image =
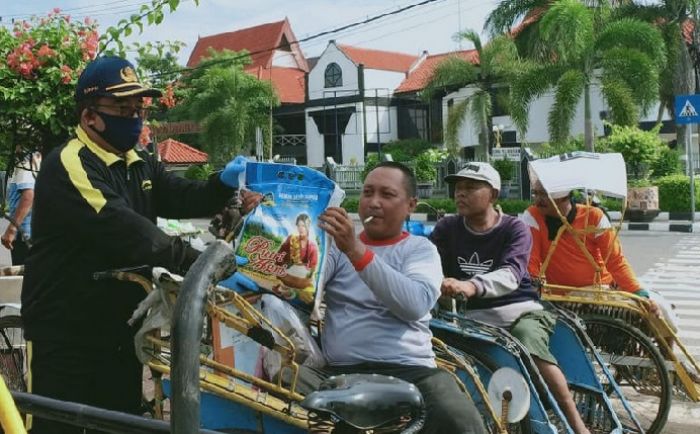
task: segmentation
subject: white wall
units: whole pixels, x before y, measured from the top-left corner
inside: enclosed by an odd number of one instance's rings
[[[291,52],[282,50],[275,50],[272,61],[273,66],[281,67],[298,68],[298,65],[294,56]]]
[[[338,106],[338,108],[350,106],[355,106],[355,112],[350,118],[341,139],[343,161],[336,161],[336,163],[343,164],[349,164],[353,161],[358,164],[364,164],[364,130],[362,116],[362,103]],[[326,163],[324,153],[325,148],[323,135],[319,133],[318,127],[309,113],[323,110],[323,108],[306,109],[306,132],[307,154],[307,165],[314,167],[319,167]]]
[[[374,97],[376,88],[379,97],[392,95],[394,89],[396,89],[406,77],[406,73],[371,69],[364,69],[364,77],[365,97]]]
[[[309,114],[310,111],[307,110],[306,115],[306,141],[307,165],[313,167],[321,167],[325,163],[324,158],[324,140],[323,135],[319,133],[318,129],[313,119]]]
[[[395,107],[378,106],[378,108],[372,105],[367,105],[365,108],[366,112],[367,142],[372,143],[377,142],[377,114],[379,117],[379,138],[381,143],[385,144],[398,138],[398,130],[397,111]]]
[[[467,113],[467,118],[458,131],[458,143],[463,147],[479,146],[478,133],[479,135],[478,125],[473,125]],[[445,96],[442,101],[443,131],[446,129],[449,110],[448,105],[450,100],[454,101],[454,105],[458,104],[473,94],[475,89],[472,87],[466,87]]]
[[[345,96],[357,94],[359,88],[358,79],[358,69],[353,62],[332,43],[325,48],[317,63],[309,73],[308,80],[308,91],[310,100],[325,98],[332,98],[335,90],[338,96]],[[326,68],[330,63],[334,63],[338,64],[342,71],[342,79],[343,85],[339,87],[329,88],[325,88],[325,72]]]

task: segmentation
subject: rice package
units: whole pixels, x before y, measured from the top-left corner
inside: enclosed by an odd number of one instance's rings
[[[313,169],[301,166],[271,163],[247,163],[243,188],[263,194],[262,203],[246,216],[236,244],[236,253],[239,265],[238,272],[255,282],[260,287],[272,292],[298,306],[311,307],[317,313],[323,279],[325,257],[330,241],[329,237],[318,225],[318,218],[328,206],[339,206],[344,197],[344,191],[323,174]]]

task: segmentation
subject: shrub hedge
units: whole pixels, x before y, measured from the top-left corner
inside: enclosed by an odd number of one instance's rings
[[[662,211],[685,212],[690,212],[690,186],[689,177],[684,175],[669,175],[654,180],[653,184],[659,187],[659,206]],[[695,179],[695,198],[696,204],[700,204],[700,180]]]
[[[519,200],[503,199],[498,201],[504,213],[511,214],[515,214],[522,213],[530,204],[530,202],[525,200]],[[438,210],[442,210],[446,213],[456,213],[456,208],[453,199],[441,198],[433,198],[431,199],[420,200],[421,203],[425,202],[432,207]],[[356,196],[350,196],[345,199],[341,206],[349,212],[357,212],[359,202],[359,198]],[[431,211],[428,207],[419,205],[416,212],[425,213],[431,213]]]

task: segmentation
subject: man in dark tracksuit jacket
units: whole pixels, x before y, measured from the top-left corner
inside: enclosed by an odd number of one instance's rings
[[[126,324],[138,302],[145,297],[144,288],[130,282],[93,280],[93,272],[140,265],[162,266],[183,274],[199,254],[179,238],[167,236],[155,225],[156,217],[185,218],[214,215],[237,190],[216,173],[206,182],[185,180],[167,173],[161,163],[151,156],[134,150],[143,114],[142,97],[160,94],[137,83],[131,65],[121,58],[108,57],[98,59],[88,66],[81,76],[76,97],[80,116],[77,137],[47,155],[36,183],[33,225],[34,244],[27,259],[22,294],[22,310],[30,367],[29,389],[32,393],[132,413],[138,413],[141,400],[141,366],[135,356],[133,337],[138,328]],[[34,418],[31,433],[80,433],[82,429]]]

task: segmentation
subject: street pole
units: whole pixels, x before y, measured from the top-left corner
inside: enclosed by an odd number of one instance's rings
[[[690,217],[691,224],[694,223],[695,217],[695,196],[694,173],[693,161],[692,142],[692,128],[693,124],[688,124],[688,128],[689,132],[685,135],[688,137],[687,142],[687,156],[689,167],[689,173],[691,202],[691,219]],[[698,132],[700,141],[700,129]]]

